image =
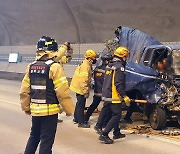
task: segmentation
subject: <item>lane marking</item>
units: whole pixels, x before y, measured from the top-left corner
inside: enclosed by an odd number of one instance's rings
[[[20,106],[20,104],[9,101],[0,99],[0,103],[1,101],[6,103],[15,105]]]

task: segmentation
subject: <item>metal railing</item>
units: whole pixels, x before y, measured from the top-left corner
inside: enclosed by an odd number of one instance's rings
[[[1,46],[0,49],[0,63],[8,63],[9,53],[13,52],[18,53],[19,53],[20,59],[20,63],[26,67],[27,63],[30,63],[35,59],[36,47],[37,46],[34,45],[30,46],[12,46],[11,48],[8,46]],[[103,43],[95,43],[91,44],[72,44],[73,50],[74,51],[72,61],[69,63],[64,65],[65,72],[68,77],[72,77],[73,74],[76,66],[83,60],[83,56],[86,50],[89,49],[95,50],[98,53],[102,51],[105,47],[105,44]],[[161,42],[165,45],[180,45],[180,42]],[[25,68],[24,69],[25,71]]]

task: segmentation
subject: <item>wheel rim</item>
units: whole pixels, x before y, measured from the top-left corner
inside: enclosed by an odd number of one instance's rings
[[[158,113],[156,108],[153,112],[151,119],[151,125],[154,129],[155,128],[157,127],[158,117]]]

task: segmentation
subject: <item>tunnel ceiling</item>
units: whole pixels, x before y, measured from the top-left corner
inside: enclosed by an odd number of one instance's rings
[[[31,45],[36,44],[37,40],[43,35],[47,35],[55,38],[60,43],[67,41],[74,43],[102,43],[108,38],[113,37],[114,28],[120,25],[139,29],[155,37],[161,41],[180,41],[180,29],[179,31],[180,23],[180,8],[179,10],[180,0],[107,0],[0,0],[0,46],[13,45]]]

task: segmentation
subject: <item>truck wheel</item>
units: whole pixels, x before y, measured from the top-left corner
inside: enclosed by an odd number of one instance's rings
[[[150,116],[150,124],[152,128],[156,130],[160,130],[163,129],[166,124],[167,119],[166,116],[166,111],[158,106],[156,106],[152,112]]]

